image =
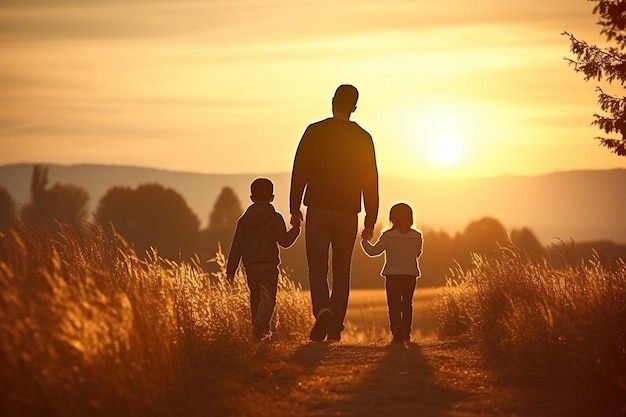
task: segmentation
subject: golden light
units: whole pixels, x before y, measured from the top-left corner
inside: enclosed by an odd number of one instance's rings
[[[451,168],[462,163],[466,155],[464,148],[471,134],[470,127],[470,116],[464,111],[462,106],[451,104],[437,104],[431,105],[425,104],[410,112],[409,118],[410,122],[405,128],[410,132],[413,150],[424,163],[441,168]]]
[[[429,155],[430,155],[429,159],[433,161],[435,164],[443,167],[455,165],[461,161],[464,155],[463,147],[458,138],[450,136],[433,137],[433,143],[430,144]]]

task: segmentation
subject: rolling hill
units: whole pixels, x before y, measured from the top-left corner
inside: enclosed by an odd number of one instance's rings
[[[534,177],[508,176],[454,180],[427,180],[380,176],[381,208],[378,221],[386,223],[389,206],[398,201],[406,201],[414,207],[418,227],[442,230],[452,234],[462,230],[470,221],[486,216],[494,217],[508,228],[530,227],[544,244],[554,242],[554,238],[578,241],[611,240],[617,243],[626,243],[626,199],[621,194],[626,188],[626,169],[559,172]],[[248,205],[249,185],[252,179],[263,175],[275,182],[276,208],[284,214],[288,213],[289,172],[229,175],[176,172],[142,167],[96,165],[57,165],[49,164],[49,183],[73,184],[83,188],[90,194],[90,211],[95,212],[101,197],[113,186],[135,186],[146,183],[158,183],[176,190],[182,195],[204,226],[221,189],[226,186],[232,187],[239,196],[243,207]],[[28,203],[32,164],[0,165],[0,187],[6,188],[18,204]]]

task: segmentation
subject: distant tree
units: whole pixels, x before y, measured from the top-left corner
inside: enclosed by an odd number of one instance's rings
[[[440,286],[446,283],[445,278],[450,269],[455,267],[455,263],[453,257],[453,240],[451,236],[445,232],[428,229],[423,229],[424,250],[420,260],[420,265],[422,273],[420,280],[420,285],[427,286]]]
[[[48,184],[48,168],[40,165],[34,165],[31,180],[31,189],[30,187],[31,195],[30,206],[32,206],[34,210],[39,210],[43,211],[45,209],[46,201],[46,191]]]
[[[207,231],[207,237],[209,254],[215,254],[219,242],[224,252],[228,253],[232,239],[236,226],[237,221],[243,212],[240,200],[232,188],[227,186],[223,188],[217,199],[209,216],[209,221]]]
[[[132,243],[140,234],[141,225],[137,218],[139,214],[135,202],[135,191],[129,187],[116,186],[109,189],[100,200],[96,215],[102,223],[111,223],[114,229]]]
[[[56,184],[48,189],[48,168],[38,165],[34,165],[31,183],[31,198],[29,203],[23,208],[22,215],[25,220],[33,224],[43,225],[47,227],[51,230],[55,230],[57,223],[65,223],[79,226],[87,215],[87,206],[89,199],[88,193],[80,187],[69,184]]]
[[[540,242],[536,236],[533,231],[526,227],[519,229],[513,229],[510,235],[512,243],[516,246],[520,248],[530,255],[536,257],[541,257],[546,255],[546,250]]]
[[[454,257],[463,268],[468,268],[471,264],[471,259],[470,254],[475,253],[492,257],[498,255],[497,249],[502,246],[508,245],[510,241],[507,231],[499,221],[491,217],[485,217],[469,223],[461,234],[457,234],[454,240]]]
[[[87,217],[87,204],[89,200],[89,195],[85,190],[77,186],[70,184],[55,184],[46,191],[46,213],[49,218],[53,218],[60,222],[78,225]]]
[[[4,188],[0,186],[0,232],[8,229],[11,221],[15,217],[16,211],[16,205],[13,199],[8,191]]]
[[[147,184],[138,186],[135,190],[125,187],[113,187],[101,198],[97,212],[98,217],[104,224],[111,223],[117,232],[127,240],[133,244],[137,252],[141,256],[151,247],[156,248],[160,256],[173,260],[186,259],[192,256],[197,249],[199,221],[180,194],[171,188],[166,188],[158,184]]]
[[[562,33],[570,38],[570,49],[577,59],[567,59],[576,72],[583,72],[585,81],[592,79],[610,84],[615,81],[623,89],[626,82],[626,55],[622,52],[626,44],[626,1],[620,0],[589,0],[597,3],[593,9],[593,14],[599,14],[598,24],[602,27],[600,33],[606,36],[607,40],[615,43],[616,47],[601,48],[595,45],[591,45],[567,32]],[[595,119],[592,123],[608,134],[614,133],[619,135],[619,138],[611,138],[597,137],[601,145],[620,156],[626,156],[626,98],[623,93],[615,95],[608,94],[602,88],[596,87],[599,94],[598,103],[605,115],[594,114]]]

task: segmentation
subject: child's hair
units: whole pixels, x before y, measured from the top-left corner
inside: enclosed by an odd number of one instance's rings
[[[256,178],[251,184],[250,188],[252,197],[257,201],[271,201],[273,194],[273,184],[270,179],[264,178]]]
[[[390,212],[389,219],[392,224],[392,229],[398,229],[404,233],[408,233],[410,229],[413,224],[413,212],[411,208],[408,204],[402,203],[398,203],[391,207]]]

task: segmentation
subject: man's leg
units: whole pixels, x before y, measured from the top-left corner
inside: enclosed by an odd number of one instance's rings
[[[318,210],[309,208],[306,215],[305,232],[306,252],[309,271],[309,279],[313,313],[316,318],[322,309],[330,309],[330,305],[328,281],[328,266],[330,239],[330,231],[325,210]]]
[[[328,333],[329,339],[340,340],[341,332],[345,329],[344,322],[349,298],[350,286],[351,261],[356,237],[358,220],[357,216],[339,212],[333,212],[332,259],[332,291],[330,301],[331,309],[333,314],[328,329]]]
[[[328,263],[331,232],[328,221],[328,215],[326,210],[319,210],[308,208],[305,226],[306,250],[309,269],[309,279],[313,313],[316,319],[314,326],[311,330],[310,337],[311,341],[322,341],[326,338],[328,325],[330,319],[332,315],[330,302],[328,282]]]

